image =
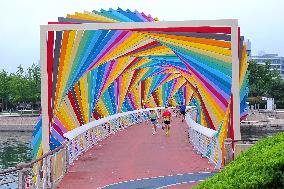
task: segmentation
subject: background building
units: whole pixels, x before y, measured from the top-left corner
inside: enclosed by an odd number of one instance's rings
[[[245,39],[244,42],[244,44],[246,47],[247,61],[250,61],[252,57],[251,56],[251,43],[249,39]]]
[[[274,70],[278,70],[282,79],[284,80],[284,57],[277,56],[279,55],[277,54],[264,54],[262,55],[256,56],[252,56],[252,60],[255,60],[257,64],[262,64],[264,65],[266,61],[270,61],[271,63],[271,70],[276,69]]]

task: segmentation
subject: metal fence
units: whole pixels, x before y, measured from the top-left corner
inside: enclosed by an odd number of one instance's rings
[[[66,146],[65,144],[45,154],[41,157],[29,163],[23,163],[19,164],[16,168],[9,169],[4,171],[0,171],[0,189],[12,188],[11,189],[17,188],[21,189],[40,188],[54,188],[55,186],[65,174],[67,170],[67,166],[66,159],[67,155],[66,150]]]
[[[215,169],[219,169],[221,168],[222,158],[222,154],[220,146],[219,141],[216,135],[217,133],[215,130],[207,128],[197,123],[192,119],[196,116],[194,111],[190,111],[192,112],[186,114],[186,121],[189,127],[189,132],[188,130],[189,136],[189,140],[193,146],[196,151],[204,157],[208,158],[210,163],[216,164],[215,165]]]
[[[78,131],[75,130],[65,135],[65,137],[69,139],[68,145],[68,149],[69,165],[70,165],[82,154],[92,147],[97,144],[98,141],[101,141],[107,137],[128,127],[142,122],[148,120],[149,116],[149,110],[145,111],[141,111],[119,116],[114,116],[113,119],[111,118],[102,121],[87,129]]]

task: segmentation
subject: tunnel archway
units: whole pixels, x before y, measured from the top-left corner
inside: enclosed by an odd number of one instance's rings
[[[199,114],[198,121],[201,125],[218,131],[220,142],[223,143],[226,136],[236,140],[240,137],[239,124],[240,119],[246,115],[246,99],[248,90],[246,53],[236,20],[189,21],[173,22],[161,22],[151,17],[137,11],[116,9],[79,13],[58,18],[58,22],[51,22],[47,25],[41,26],[42,106],[42,116],[39,120],[33,144],[33,155],[36,156],[60,145],[65,141],[63,134],[75,128],[83,126],[87,123],[114,114],[148,107],[165,106],[175,106],[182,102],[197,106]]]

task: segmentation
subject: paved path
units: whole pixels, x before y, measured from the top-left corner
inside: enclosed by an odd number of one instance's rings
[[[193,173],[174,175],[166,176],[162,176],[151,178],[138,179],[134,180],[117,183],[116,183],[99,188],[102,189],[136,189],[138,188],[153,189],[180,187],[179,185],[184,185],[183,187],[187,187],[188,185],[189,184],[202,181],[211,176],[215,174],[214,172],[202,172],[198,173]]]
[[[91,149],[79,158],[69,170],[69,171],[60,183],[58,188],[63,189],[74,189],[81,188],[86,189],[90,188],[94,189],[117,183],[133,180],[146,178],[150,178],[162,176],[184,174],[183,176],[189,181],[196,180],[195,176],[198,175],[198,172],[210,172],[214,171],[214,165],[208,164],[208,160],[193,152],[193,147],[188,143],[186,123],[182,123],[179,119],[174,118],[170,136],[166,136],[163,130],[159,129],[157,134],[153,137],[150,123],[144,123],[136,125],[115,134],[106,139],[102,142]],[[163,177],[163,187],[173,183],[174,179],[178,183],[177,178],[171,177]],[[147,188],[137,182],[135,188]],[[185,188],[193,185],[179,183]],[[188,174],[186,173],[197,173],[195,174]],[[205,174],[198,176],[207,176]],[[170,189],[175,187],[166,187]],[[156,180],[150,179],[156,182]]]

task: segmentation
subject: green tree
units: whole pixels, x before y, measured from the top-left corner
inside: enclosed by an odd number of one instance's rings
[[[261,97],[264,96],[269,97],[273,97],[279,109],[280,108],[284,108],[284,83],[281,79],[279,71],[271,69],[271,65],[270,61],[266,61],[264,65],[257,64],[254,60],[249,62],[248,71],[250,72],[249,77],[249,100],[251,104],[256,104],[254,103],[260,104],[265,102],[261,102]]]
[[[6,71],[2,70],[0,72],[0,99],[2,104],[2,108],[3,110],[7,109],[7,108],[9,101],[10,94],[9,79],[10,79],[8,73]]]
[[[29,96],[29,102],[36,103],[40,101],[40,67],[38,65],[34,64],[29,68],[28,69],[27,76],[28,85],[28,89],[27,89],[30,95]]]
[[[18,67],[16,72],[10,74],[4,70],[0,71],[0,103],[2,103],[2,108],[6,110],[17,106],[18,102],[19,103],[25,102],[23,103],[39,104],[40,100],[40,84],[41,86],[40,68],[38,64],[33,63],[31,67],[29,67],[26,71],[20,64]]]

